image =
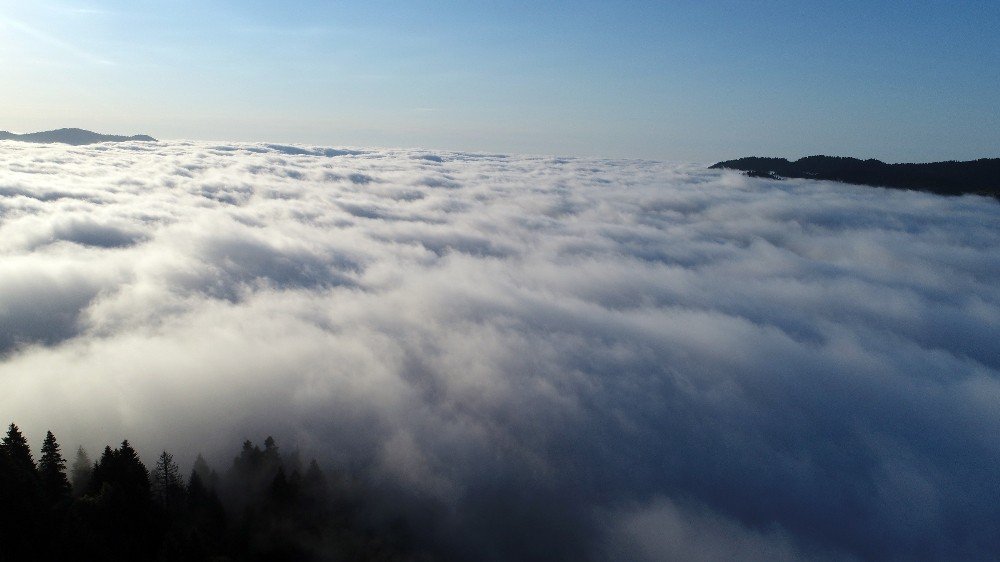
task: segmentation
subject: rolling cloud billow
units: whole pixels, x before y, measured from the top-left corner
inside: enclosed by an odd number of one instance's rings
[[[394,150],[345,150],[300,146],[174,142],[52,146],[1,142],[0,152],[0,412],[36,442],[50,428],[69,449],[80,443],[92,451],[127,437],[149,462],[161,450],[186,450],[195,442],[216,467],[227,467],[234,443],[267,434],[362,477],[373,492],[372,518],[401,516],[422,540],[449,557],[480,560],[983,559],[1000,553],[1000,245],[1000,204],[986,198],[941,196],[802,180],[773,181],[680,164]]]

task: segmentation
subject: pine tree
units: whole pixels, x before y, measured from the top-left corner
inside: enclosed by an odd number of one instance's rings
[[[8,429],[7,435],[0,441],[0,449],[7,457],[12,464],[20,469],[28,472],[33,475],[37,476],[37,469],[35,465],[26,439],[15,424],[11,423]]]
[[[154,497],[160,505],[170,510],[179,509],[183,504],[185,492],[183,482],[181,478],[179,468],[173,460],[172,455],[163,450],[154,469],[152,481],[152,486]]]
[[[42,486],[43,492],[50,503],[55,503],[70,498],[71,487],[65,473],[65,462],[59,450],[60,448],[52,432],[48,431],[42,446],[39,464],[39,474]]]
[[[187,488],[187,519],[198,531],[193,538],[205,551],[218,552],[223,549],[223,542],[226,536],[226,515],[225,510],[214,489],[206,488],[198,470],[194,469],[191,473]],[[202,469],[208,469],[207,464]]]
[[[87,495],[93,496],[96,509],[93,515],[96,527],[100,529],[115,529],[113,534],[104,533],[96,548],[106,552],[103,559],[128,560],[151,560],[156,549],[157,537],[150,488],[149,473],[126,439],[117,450],[107,447],[95,467]]]
[[[267,474],[273,474],[278,468],[284,465],[283,459],[275,440],[272,436],[268,436],[264,442],[263,460],[264,464],[264,468]]]
[[[294,490],[285,473],[283,467],[279,466],[275,475],[267,490],[267,494],[266,498],[273,508],[280,509],[287,508],[291,502],[294,496]]]
[[[117,460],[117,465],[123,480],[129,486],[140,496],[144,496],[148,499],[150,496],[151,485],[148,471],[141,461],[136,451],[131,446],[127,440],[124,440],[119,448],[116,452]]]
[[[41,489],[39,482],[37,469],[33,461],[27,441],[13,422],[9,427],[6,435],[0,442],[0,558],[7,560],[29,560],[41,532],[44,517]]]
[[[276,457],[278,456],[278,447],[276,444],[276,442],[272,436],[266,437],[264,442],[265,448],[265,454],[270,455]]]
[[[317,493],[321,491],[325,494],[328,488],[327,479],[325,475],[315,459],[312,459],[305,474],[304,481],[304,485],[313,493]]]
[[[219,474],[213,469],[212,469],[202,455],[198,454],[193,466],[193,471],[197,473],[201,481],[201,484],[207,488],[207,489],[214,490],[218,489],[219,481]]]
[[[138,505],[148,504],[151,499],[151,486],[148,471],[139,458],[137,453],[126,439],[118,449],[105,448],[100,460],[95,464],[88,489],[88,493],[92,495],[100,494],[106,485],[113,485],[130,501]]]
[[[188,480],[187,491],[190,504],[195,504],[199,502],[208,495],[208,490],[205,486],[201,477],[197,469],[193,469]]]
[[[100,493],[104,484],[114,480],[114,476],[112,473],[114,469],[114,462],[115,452],[107,444],[99,460],[94,462],[86,491],[87,495],[96,495]]]
[[[207,478],[210,473],[211,469],[207,462],[204,458],[202,454],[199,453],[197,456],[193,466],[193,471],[198,473],[199,476],[204,482]]]
[[[233,468],[242,478],[250,478],[259,471],[264,461],[264,457],[263,453],[259,447],[255,445],[249,440],[245,440],[240,453],[233,461]]]
[[[88,454],[81,445],[78,449],[76,457],[71,469],[71,478],[72,488],[74,495],[79,496],[83,494],[87,491],[92,475],[93,466]]]

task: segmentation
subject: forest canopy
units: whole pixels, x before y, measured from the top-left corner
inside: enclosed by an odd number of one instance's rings
[[[792,161],[782,158],[748,157],[716,163],[709,168],[716,169],[732,169],[744,171],[753,177],[784,178],[797,178],[838,181],[848,183],[926,191],[944,195],[978,194],[1000,198],[1000,158],[987,158],[964,162],[952,161],[925,163],[904,163],[890,164],[874,159],[861,160],[856,158],[815,155]]]
[[[170,452],[162,451],[150,470],[127,439],[115,448],[107,446],[95,462],[81,446],[70,469],[53,432],[47,432],[37,463],[20,428],[12,422],[0,444],[0,561],[76,559],[83,560],[214,560],[430,560],[434,557],[418,548],[400,523],[386,529],[366,521],[362,486],[341,471],[324,471],[315,460],[304,465],[297,453],[282,454],[274,438],[266,437],[262,448],[247,439],[226,471],[214,471],[200,454],[185,478]]]

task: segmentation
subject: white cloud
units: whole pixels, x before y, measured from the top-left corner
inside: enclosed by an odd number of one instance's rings
[[[996,202],[803,181],[773,182],[679,164],[391,150],[348,150],[284,145],[169,142],[63,147],[0,142],[0,410],[37,441],[51,428],[68,448],[80,442],[93,449],[128,436],[147,457],[164,448],[194,454],[199,446],[223,469],[241,440],[273,433],[283,442],[361,471],[409,514],[441,509],[425,531],[460,556],[492,551],[498,559],[578,558],[756,552],[763,557],[792,558],[822,554],[885,558],[984,556],[996,545],[1000,412],[1000,251],[995,243],[1000,210]],[[669,541],[650,539],[662,525]]]

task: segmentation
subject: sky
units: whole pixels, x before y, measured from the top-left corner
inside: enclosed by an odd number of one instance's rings
[[[0,0],[0,88],[4,93],[0,129],[23,132],[73,126],[112,133],[146,133],[161,138],[293,142],[320,145],[409,147],[710,162],[747,155],[798,157],[816,153],[875,157],[888,161],[924,161],[994,157],[1000,142],[1000,38],[1000,5],[995,2],[688,2],[600,2],[596,1],[504,2],[160,1]]]
[[[219,472],[229,468],[241,442],[273,435],[283,448],[351,473],[374,489],[364,503],[389,522],[400,517],[453,560],[527,561],[800,560],[992,560],[1000,548],[1000,440],[1000,247],[996,244],[1000,204],[980,196],[954,197],[799,179],[776,181],[690,164],[409,150],[351,150],[262,143],[128,142],[75,147],[2,141],[0,156],[0,423],[16,422],[36,449],[49,429],[68,452],[83,444],[92,455],[127,438],[148,465],[165,449],[187,470],[198,452]]]

